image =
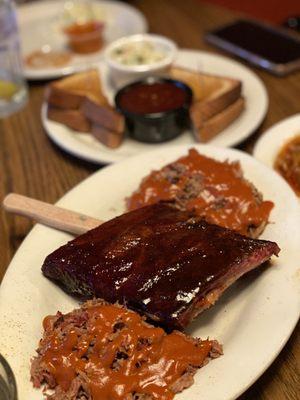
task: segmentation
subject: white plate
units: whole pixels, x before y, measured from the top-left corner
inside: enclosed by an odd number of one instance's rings
[[[61,15],[63,7],[63,0],[45,0],[37,2],[24,4],[17,8],[22,49],[24,56],[40,48],[45,45],[49,45],[53,50],[61,50],[66,48],[66,40],[59,26],[59,19]],[[105,24],[104,35],[104,39],[106,43],[110,42],[121,37],[137,33],[145,33],[148,27],[145,17],[135,8],[125,3],[116,1],[94,0],[96,10],[98,9]],[[103,57],[103,52],[101,51],[88,55],[75,55],[68,65],[62,67],[37,69],[31,68],[25,64],[24,69],[25,77],[32,80],[50,79],[88,68],[93,64],[98,63]]]
[[[296,114],[279,122],[266,131],[260,138],[257,142],[254,148],[253,152],[253,156],[267,165],[272,168],[274,164],[276,157],[281,149],[284,145],[286,143],[294,137],[296,136],[300,136],[300,114]]]
[[[224,345],[224,356],[211,362],[196,374],[194,385],[175,398],[179,400],[233,400],[245,390],[259,377],[275,358],[286,342],[298,319],[300,307],[300,275],[299,264],[300,218],[298,201],[288,185],[274,172],[248,155],[236,150],[197,145],[196,148],[203,153],[221,160],[240,160],[246,177],[264,194],[264,198],[273,200],[275,205],[270,218],[271,223],[266,228],[262,238],[276,241],[281,248],[280,257],[275,259],[272,266],[242,279],[230,288],[215,306],[201,315],[190,327],[189,332],[196,336],[216,338]],[[43,276],[40,269],[46,255],[70,239],[70,235],[39,225],[29,233],[14,257],[3,280],[0,292],[0,349],[11,365],[16,375],[20,399],[41,400],[41,391],[33,389],[29,380],[29,361],[40,339],[42,330],[41,326],[42,318],[59,310],[66,312],[77,306],[76,301]],[[67,194],[59,201],[59,205],[106,220],[124,211],[124,198],[132,193],[137,187],[141,179],[153,169],[158,168],[187,153],[187,146],[176,146],[141,155],[103,169],[88,178]]]
[[[264,84],[252,71],[239,63],[225,57],[205,52],[188,50],[179,50],[176,65],[201,71],[207,73],[236,78],[241,80],[243,85],[243,96],[245,97],[246,107],[240,116],[227,128],[210,141],[210,144],[214,145],[227,147],[234,146],[246,139],[250,134],[256,130],[264,118],[268,107],[268,97]],[[149,144],[138,142],[127,137],[123,144],[117,149],[110,149],[103,145],[89,134],[76,132],[61,124],[48,120],[46,116],[46,106],[44,105],[42,112],[42,120],[44,128],[51,139],[61,148],[71,154],[79,158],[96,163],[111,163],[120,161],[128,157],[159,148],[163,148],[168,149],[170,145],[174,145],[191,144],[195,142],[190,131],[171,141],[160,144]],[[100,68],[107,92],[110,99],[113,99],[113,92],[108,83],[106,67],[100,64]]]

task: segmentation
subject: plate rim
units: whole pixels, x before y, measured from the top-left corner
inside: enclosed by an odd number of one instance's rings
[[[185,154],[188,149],[194,147],[201,152],[201,148],[206,148],[210,147],[209,151],[213,152],[213,151],[225,153],[230,153],[235,156],[242,162],[243,158],[255,163],[274,177],[281,182],[291,196],[291,201],[298,206],[298,200],[291,189],[283,179],[265,165],[250,155],[237,149],[225,148],[215,146],[201,145],[186,145],[172,146],[172,148],[180,148],[180,153],[181,155]],[[263,368],[258,371],[248,382],[248,383],[237,391],[236,389],[233,397],[227,398],[225,399],[230,400],[241,394],[257,380],[271,364],[280,352],[288,340],[294,329],[299,318],[300,310],[298,308],[298,315],[293,318],[294,323],[289,327],[287,335],[282,338],[280,346],[277,347],[275,352],[272,353],[272,357],[268,359]],[[92,174],[71,189],[62,196],[56,204],[63,206],[68,202],[72,202],[71,198],[75,196],[77,191],[84,189],[84,185],[90,181],[91,182],[105,171],[121,167],[117,164],[112,164]],[[38,231],[38,225],[29,232],[11,261],[7,270],[10,271],[10,267],[16,262],[15,258],[20,256],[28,241],[32,240],[32,236],[34,236],[36,231]],[[141,159],[143,155],[137,155],[137,156],[124,160],[123,164],[135,162],[135,159]],[[4,275],[3,281],[6,286],[6,281],[10,273]],[[162,153],[161,149],[152,151],[152,153]],[[178,159],[178,155],[175,149],[174,159]],[[300,216],[300,208],[296,208],[299,216]],[[45,228],[48,230],[52,228]],[[1,284],[0,293],[2,287]],[[216,157],[218,160],[218,155]]]

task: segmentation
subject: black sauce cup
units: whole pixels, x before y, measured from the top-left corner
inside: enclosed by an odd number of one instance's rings
[[[148,78],[134,82],[120,89],[115,96],[115,105],[119,112],[124,115],[126,126],[126,133],[135,140],[148,143],[158,143],[167,141],[173,139],[181,134],[182,132],[190,127],[189,108],[191,104],[193,96],[191,88],[183,82],[167,78],[149,77]],[[156,113],[137,113],[127,110],[121,106],[120,101],[122,95],[134,86],[142,84],[150,85],[154,83],[170,83],[185,91],[185,99],[181,106],[173,109]]]

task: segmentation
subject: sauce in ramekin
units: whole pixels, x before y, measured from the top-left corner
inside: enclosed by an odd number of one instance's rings
[[[125,91],[121,95],[119,99],[119,106],[126,112],[137,114],[153,114],[165,112],[178,109],[184,105],[187,99],[187,91],[182,87],[171,82],[163,82],[144,83],[140,83],[132,85]]]
[[[98,21],[89,21],[85,23],[74,23],[71,25],[64,28],[64,32],[67,36],[69,40],[69,45],[70,49],[76,53],[81,53],[83,54],[95,52],[101,49],[103,45],[103,39],[102,35],[104,26],[102,22]]]

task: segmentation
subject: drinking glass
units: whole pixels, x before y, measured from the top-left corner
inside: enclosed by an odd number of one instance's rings
[[[12,371],[9,365],[2,355],[0,353],[0,399],[3,400],[17,400],[17,392],[15,379]]]
[[[27,89],[22,70],[22,61],[20,49],[18,29],[16,16],[15,5],[12,0],[0,0],[0,118],[9,115],[18,110],[26,103],[27,97]]]

